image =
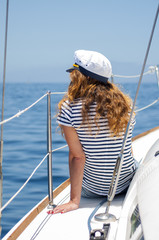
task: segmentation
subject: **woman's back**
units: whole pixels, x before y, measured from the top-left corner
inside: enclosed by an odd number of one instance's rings
[[[96,115],[96,103],[91,103],[89,110],[89,124],[87,121],[83,122],[82,113],[82,107],[85,100],[77,99],[73,103],[69,103],[69,101],[64,102],[62,107],[60,116],[58,118],[59,123],[62,125],[66,125],[72,127],[74,127],[77,133],[86,157],[83,180],[83,187],[91,191],[100,195],[107,195],[112,177],[113,172],[117,158],[120,152],[122,144],[124,132],[118,137],[113,136],[110,130],[108,121],[106,117],[100,117],[97,123],[94,119]],[[131,180],[135,170],[134,161],[131,151],[131,143],[133,122],[131,127],[125,148],[124,153],[124,160],[120,177],[116,193],[118,193],[125,189],[129,184]]]

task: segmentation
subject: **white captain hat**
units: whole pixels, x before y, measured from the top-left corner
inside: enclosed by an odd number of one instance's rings
[[[73,64],[73,67],[66,70],[67,72],[71,72],[76,69],[86,76],[88,76],[92,78],[100,81],[104,83],[106,83],[111,76],[112,74],[112,67],[110,61],[102,54],[94,51],[82,50],[76,50],[74,54],[74,58],[75,64]]]

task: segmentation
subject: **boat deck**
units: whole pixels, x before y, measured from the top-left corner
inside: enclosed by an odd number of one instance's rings
[[[48,198],[43,200],[20,221],[2,240],[10,239],[27,240],[32,239],[41,240],[46,238],[47,240],[52,239],[77,239],[88,240],[89,238],[88,220],[93,211],[104,198],[94,199],[90,199],[82,198],[79,209],[74,211],[63,214],[48,214],[49,209],[47,207],[48,202]],[[159,137],[159,127],[154,129],[146,134],[139,135],[139,137],[134,139],[133,145],[133,149],[134,157],[139,161],[144,157],[151,146]],[[67,181],[54,191],[54,204],[61,204],[69,201],[70,184],[68,179]],[[119,219],[121,212],[124,199],[125,196],[121,194],[121,195],[115,197],[111,204],[110,209],[110,213],[115,215],[117,219]],[[109,239],[115,239],[116,231],[118,223],[118,220],[110,225]],[[103,227],[103,223],[95,221],[93,216],[91,221],[91,225],[92,229],[99,229]],[[106,202],[97,210],[97,213],[101,213],[105,212]]]
[[[47,240],[56,239],[74,239],[78,240],[85,239],[89,239],[88,219],[93,211],[98,205],[98,204],[104,200],[104,198],[96,199],[90,199],[82,198],[79,209],[75,211],[70,212],[63,214],[48,214],[49,209],[47,207],[39,214],[37,216],[27,228],[23,232],[17,239],[19,240],[34,239],[45,239],[47,236]],[[124,200],[124,195],[120,195],[114,199],[112,206],[110,208],[110,212],[115,215],[118,219],[120,216],[121,209],[123,200]],[[54,203],[57,204],[68,202],[69,200],[70,184],[54,199]],[[91,224],[92,229],[98,229],[102,228],[103,224],[104,223],[96,222],[93,217]],[[114,235],[112,235],[112,240],[116,231],[117,225],[117,221],[111,224],[111,229],[114,230],[109,232]],[[106,204],[104,203],[97,212],[98,213],[105,212]],[[8,238],[11,239],[13,238]]]

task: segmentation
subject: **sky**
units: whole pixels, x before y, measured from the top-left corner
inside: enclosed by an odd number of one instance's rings
[[[159,1],[157,0],[106,0],[82,0],[78,1],[68,0],[9,0],[9,7],[8,37],[7,46],[6,82],[64,82],[67,77],[66,69],[72,66],[74,62],[73,56],[75,50],[79,49],[92,50],[97,51],[103,54],[111,61],[113,69],[113,74],[131,75],[140,73],[146,51]],[[5,29],[6,0],[0,0],[0,82],[3,82],[4,35]],[[158,19],[150,51],[147,62],[147,66],[159,64],[159,19]]]

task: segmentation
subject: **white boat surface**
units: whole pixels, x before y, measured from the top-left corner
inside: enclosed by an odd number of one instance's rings
[[[109,212],[115,215],[116,221],[104,226],[108,229],[107,237],[103,237],[106,231],[103,233],[103,223],[95,220],[94,215],[105,212],[106,206],[105,198],[92,199],[82,198],[79,209],[63,214],[48,214],[48,196],[38,204],[12,228],[2,240],[11,239],[25,240],[60,239],[72,240],[105,239],[111,240],[142,239],[155,240],[159,239],[159,230],[158,226],[159,222],[158,218],[159,212],[159,207],[158,203],[159,195],[159,189],[158,185],[159,179],[159,127],[150,130],[137,136],[133,140],[133,152],[135,159],[141,163],[132,181],[126,194],[117,195],[111,203]],[[69,179],[54,190],[54,204],[61,204],[69,201],[70,193],[70,182]],[[90,238],[90,230],[92,230],[92,234]]]

